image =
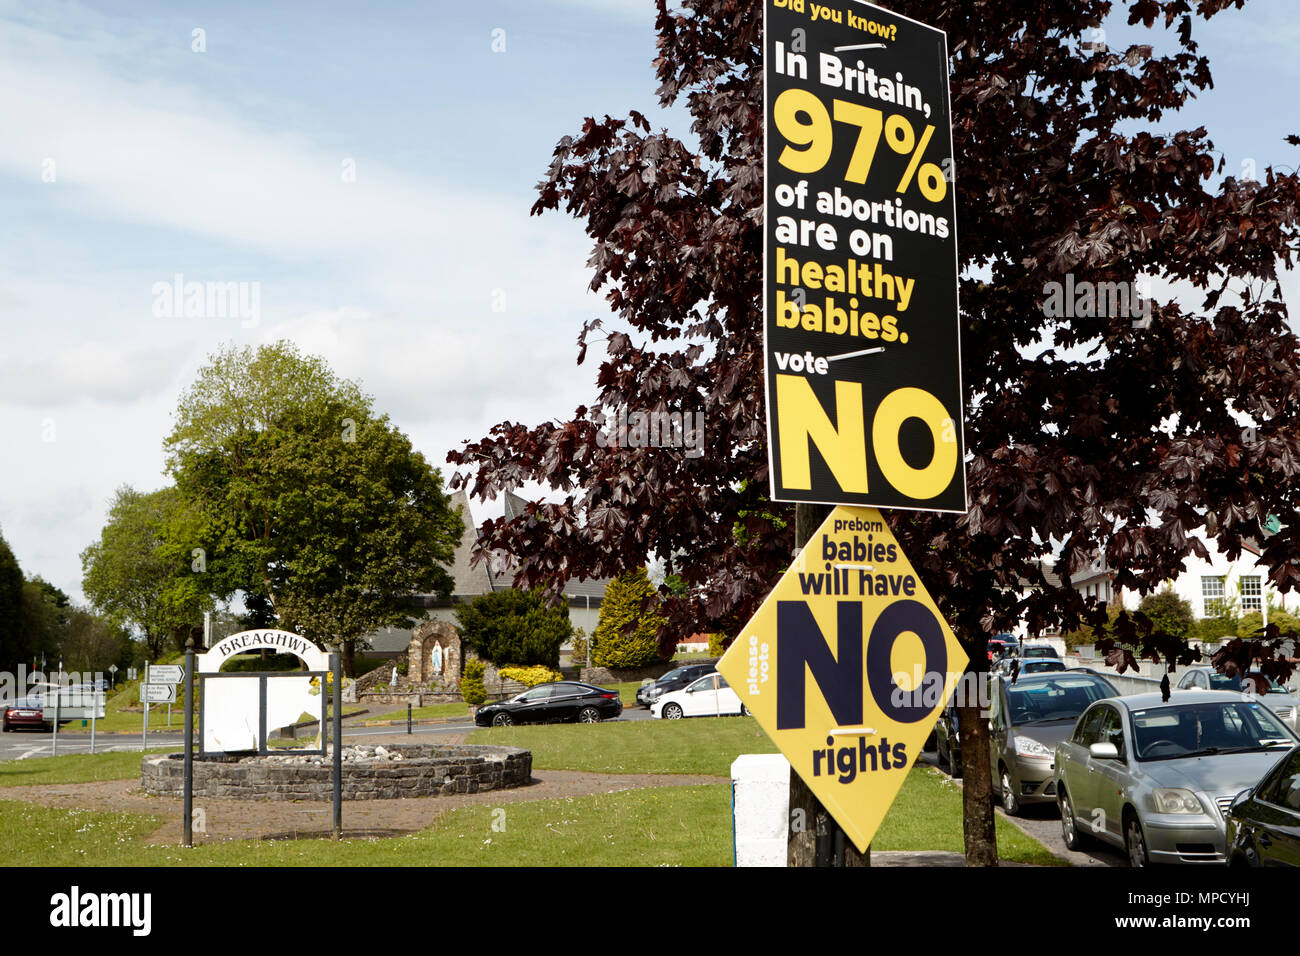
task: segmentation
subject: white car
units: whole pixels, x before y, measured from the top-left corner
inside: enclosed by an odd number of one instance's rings
[[[683,717],[746,715],[750,713],[720,674],[714,673],[700,678],[680,690],[666,693],[651,703],[650,709],[653,717],[667,719],[679,719]]]

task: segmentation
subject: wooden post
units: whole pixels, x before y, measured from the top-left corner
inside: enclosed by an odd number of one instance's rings
[[[792,769],[790,774],[787,867],[833,866],[861,867],[870,866],[870,848],[864,853],[860,853],[800,777]],[[828,506],[802,503],[796,505],[795,548],[802,550],[832,510]]]

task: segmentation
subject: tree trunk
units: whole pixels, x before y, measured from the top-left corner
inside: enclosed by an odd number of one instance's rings
[[[346,640],[341,643],[341,656],[342,672],[344,676],[350,678],[355,676],[355,650],[356,642],[353,640]]]
[[[963,830],[967,866],[998,866],[998,860],[991,785],[990,750],[987,709],[981,710],[982,694],[976,695],[968,691],[987,682],[987,636],[980,633],[974,647],[963,642],[971,658],[967,666],[967,675],[958,687],[959,701],[957,710],[963,779]]]

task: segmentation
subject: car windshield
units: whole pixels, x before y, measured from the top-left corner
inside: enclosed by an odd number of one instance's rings
[[[659,678],[659,682],[664,682],[688,676],[688,667],[680,667],[669,671]]]
[[[1136,756],[1141,761],[1171,759],[1194,756],[1257,751],[1294,745],[1295,739],[1267,707],[1252,701],[1223,701],[1161,707],[1135,711],[1131,715]]]
[[[1244,682],[1241,677],[1232,677],[1212,672],[1209,676],[1210,684],[1210,689],[1238,691],[1242,690]],[[1269,688],[1265,693],[1276,694],[1283,694],[1287,693],[1285,689],[1272,680],[1268,679]]]
[[[1094,701],[1113,696],[1111,690],[1095,678],[1062,675],[1057,678],[1016,685],[1007,687],[1007,712],[1010,725],[1022,725],[1075,719]]]

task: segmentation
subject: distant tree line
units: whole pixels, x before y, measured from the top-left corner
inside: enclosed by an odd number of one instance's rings
[[[86,673],[105,672],[114,664],[122,671],[143,661],[142,647],[132,640],[128,630],[92,608],[72,604],[67,594],[38,575],[26,576],[7,541],[0,534],[0,669],[16,672],[20,663],[33,670],[54,670],[62,660],[63,670]]]

